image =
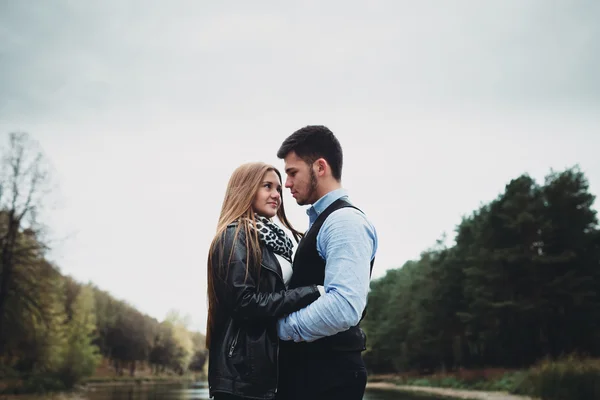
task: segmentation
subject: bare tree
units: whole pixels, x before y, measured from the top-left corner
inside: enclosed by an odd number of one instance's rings
[[[38,144],[26,133],[18,132],[9,134],[8,146],[3,146],[0,162],[0,357],[4,352],[5,337],[4,332],[9,320],[6,306],[16,265],[22,260],[29,259],[45,249],[37,237],[41,227],[37,219],[47,195],[51,192],[50,177],[50,168]],[[32,237],[37,240],[19,240],[20,237]],[[28,307],[35,308],[37,304],[31,303]]]

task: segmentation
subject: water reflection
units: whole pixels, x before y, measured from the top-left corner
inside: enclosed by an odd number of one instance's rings
[[[101,386],[90,389],[83,397],[87,400],[209,400],[208,389],[205,383],[200,383],[192,385],[140,385],[110,386]],[[365,395],[364,400],[410,400],[423,399],[423,397],[415,397],[400,393],[394,393],[383,391],[368,391]]]

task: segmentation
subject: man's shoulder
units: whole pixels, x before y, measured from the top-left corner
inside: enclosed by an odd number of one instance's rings
[[[324,222],[324,228],[331,227],[357,224],[365,226],[368,230],[375,230],[374,226],[364,211],[363,211],[358,207],[347,201],[348,205],[345,206],[333,211]]]
[[[345,206],[332,212],[324,222],[321,230],[318,235],[317,242],[319,253],[325,255],[327,246],[332,243],[332,239],[334,242],[345,241],[356,241],[372,243],[374,251],[377,247],[377,238],[378,234],[374,225],[363,211],[353,206]]]
[[[333,211],[330,216],[334,218],[344,218],[357,219],[361,219],[369,221],[369,219],[365,211],[364,211],[358,206],[354,204],[347,199],[340,199],[346,203],[339,208]]]

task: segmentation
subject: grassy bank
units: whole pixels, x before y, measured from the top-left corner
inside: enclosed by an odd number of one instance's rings
[[[72,387],[66,387],[59,377],[50,375],[39,374],[26,376],[13,373],[0,375],[0,396],[17,395],[37,393],[45,395],[54,393],[61,398],[67,393],[73,393],[72,389],[76,389],[88,386],[131,384],[152,384],[183,383],[194,382],[205,379],[204,374],[200,372],[196,373],[190,372],[181,375],[170,372],[158,374],[153,374],[150,368],[144,367],[138,370],[133,376],[126,374],[121,375],[109,370],[99,368],[93,376],[83,378]]]
[[[581,400],[600,399],[600,360],[575,356],[570,356],[555,360],[545,360],[527,370],[506,370],[498,369],[464,370],[441,374],[441,373],[422,376],[413,373],[380,375],[369,376],[369,382],[388,382],[396,385],[443,388],[462,390],[474,390],[496,392],[504,392],[535,397],[544,400]]]
[[[462,370],[445,373],[439,373],[422,376],[415,373],[397,374],[375,375],[369,377],[369,382],[389,382],[398,385],[445,388],[463,390],[500,391],[514,393],[514,389],[520,386],[527,376],[528,372],[520,370],[492,369],[483,369],[479,370]]]
[[[71,391],[58,380],[51,377],[37,376],[27,379],[22,379],[0,380],[0,396],[41,393],[40,394],[58,393],[57,395]],[[90,377],[81,381],[75,388],[79,388],[87,386],[130,384],[156,384],[179,383],[190,383],[203,379],[203,375],[187,374],[182,376],[170,375],[136,377],[138,376],[105,377]]]
[[[442,399],[447,400],[538,400],[527,396],[510,394],[505,392],[497,392],[457,389],[415,386],[397,385],[389,383],[380,382],[376,383],[369,383],[367,387],[370,391],[375,391],[379,390],[387,392],[392,391],[406,393],[412,399],[426,397],[432,399],[438,400]]]
[[[560,400],[564,399],[575,400],[581,400],[600,399],[600,359],[593,359],[574,356],[571,356],[555,361],[546,360],[533,367],[529,372],[526,379],[520,387],[515,390],[530,393],[544,400]]]
[[[1,399],[4,400],[84,400],[85,398],[81,394],[73,392],[67,393],[52,393],[46,394],[10,395],[2,395]]]

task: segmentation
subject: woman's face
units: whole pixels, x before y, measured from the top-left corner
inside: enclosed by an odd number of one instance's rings
[[[281,193],[282,187],[278,175],[273,171],[267,171],[253,201],[253,210],[258,214],[265,217],[270,218],[275,216],[281,204]]]

